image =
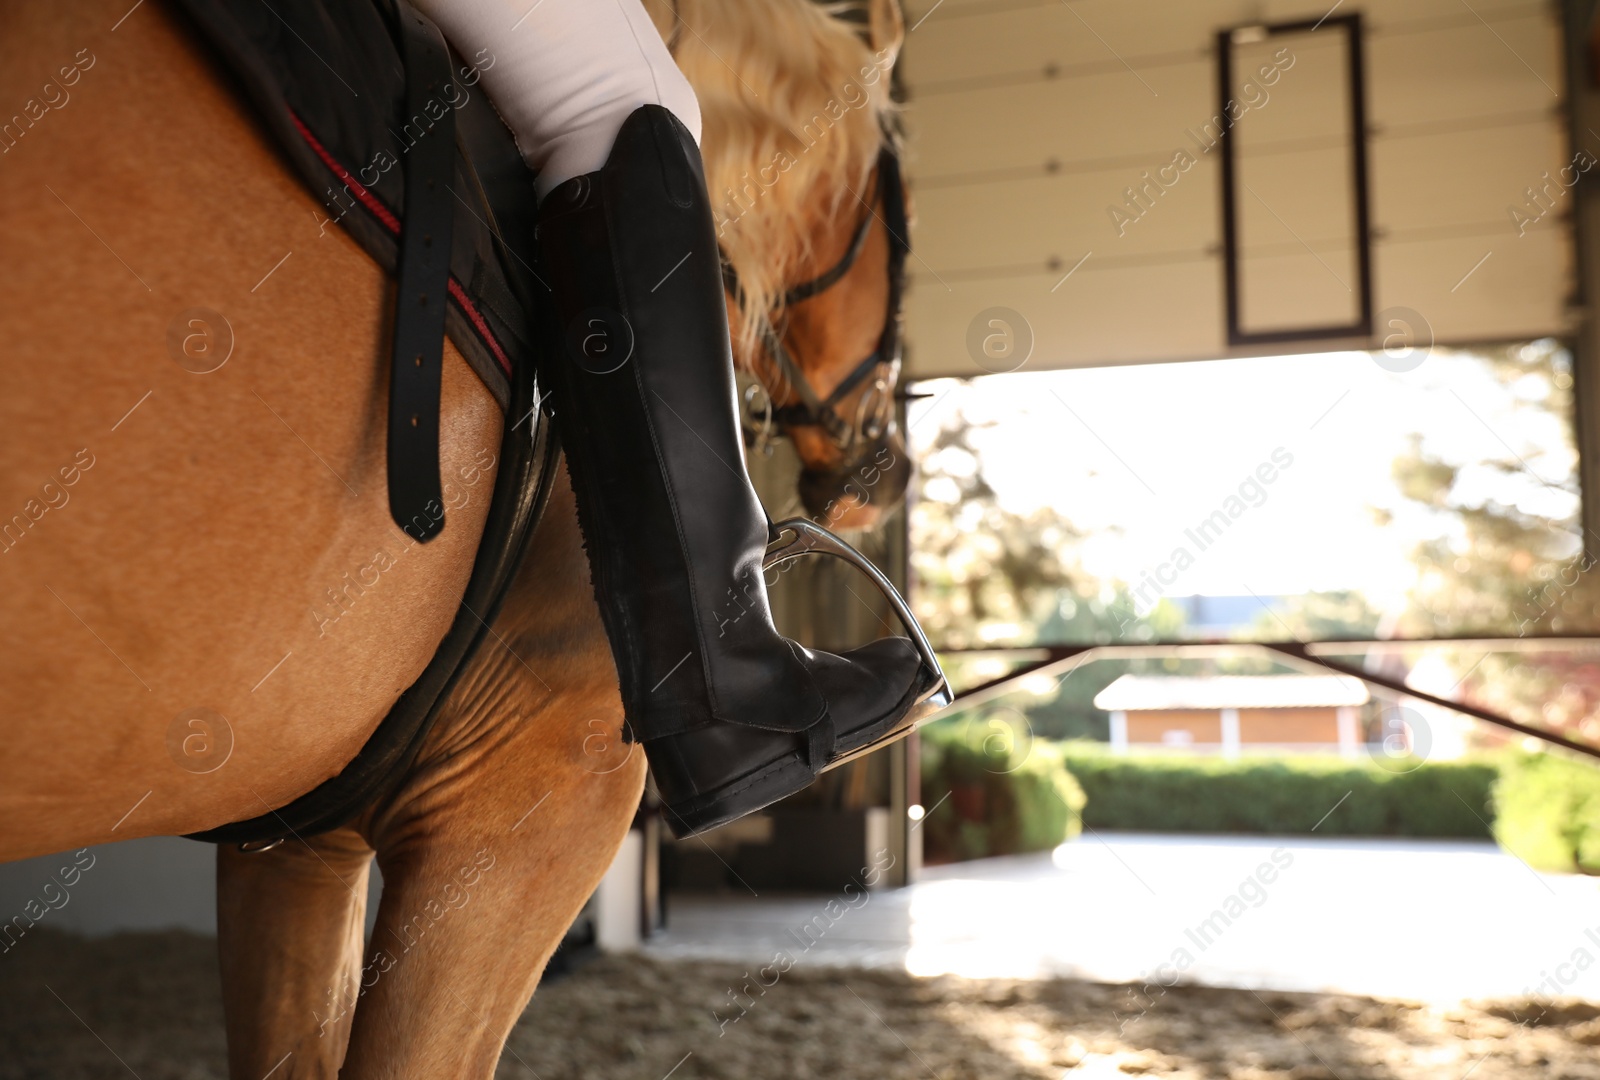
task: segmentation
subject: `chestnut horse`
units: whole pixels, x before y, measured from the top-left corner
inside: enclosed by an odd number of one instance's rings
[[[0,234],[4,237],[0,420],[0,724],[0,861],[135,837],[200,831],[277,808],[341,770],[425,665],[456,611],[482,530],[502,427],[501,409],[453,347],[446,346],[440,440],[450,524],[434,542],[417,546],[390,522],[384,478],[386,278],[347,235],[319,227],[320,205],[286,169],[185,23],[157,0],[5,1],[0,109],[20,111],[0,135]],[[490,636],[448,698],[418,759],[393,793],[342,828],[253,854],[218,848],[219,948],[233,1077],[488,1077],[550,954],[612,860],[641,796],[644,756],[621,742],[618,686],[563,474]],[[872,0],[868,42],[808,0],[684,0],[656,5],[663,32],[702,97],[708,169],[726,251],[747,284],[747,311],[730,301],[742,364],[755,359],[747,317],[841,257],[862,217],[902,24],[893,0]],[[886,305],[887,239],[878,226],[843,283],[790,312],[784,340],[825,395],[877,341]],[[226,318],[199,366],[181,363],[187,314],[198,307]],[[375,853],[385,881],[373,939],[363,943],[367,871]],[[838,448],[803,431],[796,446],[812,468],[837,467]]]

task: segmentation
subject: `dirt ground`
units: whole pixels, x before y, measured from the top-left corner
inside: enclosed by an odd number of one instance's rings
[[[1600,1004],[1511,1002],[1435,1007],[1357,997],[1176,987],[1148,998],[1133,988],[1068,981],[1031,982],[918,979],[901,974],[803,968],[767,973],[764,993],[755,972],[727,965],[601,958],[544,987],[513,1033],[498,1076],[513,1080],[754,1080],[758,1078],[850,1080],[1085,1080],[1130,1076],[1248,1080],[1464,1080],[1600,1080]],[[0,1080],[200,1079],[225,1077],[225,1057],[213,940],[180,933],[129,935],[93,941],[40,931],[0,958]]]

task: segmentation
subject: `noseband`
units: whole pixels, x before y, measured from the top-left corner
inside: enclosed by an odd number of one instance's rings
[[[797,400],[774,406],[770,390],[757,428],[746,427],[746,442],[759,447],[770,442],[773,427],[820,426],[848,459],[838,471],[841,475],[853,471],[864,454],[880,444],[892,432],[894,420],[892,387],[900,364],[900,312],[904,283],[904,268],[909,249],[905,202],[898,157],[887,137],[878,156],[876,192],[842,257],[821,274],[785,291],[779,307],[786,307],[817,296],[837,284],[850,271],[863,250],[874,218],[878,216],[873,204],[881,202],[889,243],[887,300],[883,327],[875,350],[861,360],[825,398],[818,394],[785,345],[769,314],[758,316],[757,333],[766,352]],[[849,420],[838,413],[842,402],[869,378],[877,376],[872,386],[865,392]],[[743,293],[735,268],[725,258],[721,264],[726,289],[742,303]]]

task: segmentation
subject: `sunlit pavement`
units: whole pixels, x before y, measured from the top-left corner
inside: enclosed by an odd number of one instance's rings
[[[1537,873],[1487,842],[1208,837],[1088,833],[1052,853],[931,868],[909,889],[858,895],[672,897],[667,931],[645,946],[649,953],[767,964],[786,952],[794,964],[902,967],[915,974],[984,977],[1072,976],[1102,981],[1195,982],[1238,987],[1338,991],[1429,1000],[1519,996],[1600,998],[1600,879]]]

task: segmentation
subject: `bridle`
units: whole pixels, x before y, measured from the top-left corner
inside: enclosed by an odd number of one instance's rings
[[[885,128],[878,156],[876,190],[845,252],[835,264],[817,276],[787,290],[775,307],[780,310],[814,297],[834,286],[851,270],[865,246],[879,202],[889,239],[888,291],[884,321],[876,349],[866,357],[824,398],[817,393],[785,345],[768,311],[755,315],[758,339],[782,379],[798,400],[775,406],[773,392],[758,379],[743,395],[746,415],[742,423],[746,445],[769,455],[778,428],[820,426],[846,457],[843,464],[826,475],[831,478],[847,478],[894,434],[896,385],[900,362],[900,320],[910,235],[900,165],[893,133]],[[720,262],[725,288],[743,312],[744,295],[736,270],[724,255]],[[670,0],[674,23],[665,41],[670,54],[676,57],[684,24],[677,0]],[[873,381],[856,404],[853,416],[848,421],[839,414],[839,406],[870,377]],[[752,423],[750,412],[759,414]]]
[[[835,473],[849,474],[893,433],[895,421],[894,387],[900,364],[900,313],[904,288],[904,267],[909,250],[907,216],[898,156],[887,133],[878,155],[876,189],[844,255],[824,272],[785,291],[778,306],[785,309],[831,289],[848,274],[863,251],[880,203],[889,243],[887,300],[883,325],[877,344],[825,398],[818,394],[786,346],[769,313],[756,314],[758,340],[795,400],[776,406],[773,392],[758,383],[745,393],[747,413],[754,410],[759,417],[745,424],[746,444],[766,451],[778,427],[816,426],[823,429],[845,456],[845,462]],[[743,306],[743,293],[735,268],[724,258],[721,265],[726,289]],[[871,378],[848,420],[840,414],[841,404]],[[765,403],[756,405],[755,397],[765,397]]]

